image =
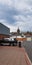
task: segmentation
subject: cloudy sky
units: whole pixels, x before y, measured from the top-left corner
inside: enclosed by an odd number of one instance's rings
[[[21,31],[32,31],[32,0],[0,0],[0,22],[9,27],[10,29],[10,31],[16,31],[18,27],[19,27]]]

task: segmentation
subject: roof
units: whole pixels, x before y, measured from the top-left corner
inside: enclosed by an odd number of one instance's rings
[[[1,23],[0,24],[1,25],[9,29],[7,26]]]
[[[9,35],[10,33],[10,29],[6,26],[4,24],[0,23],[0,34],[2,34]]]

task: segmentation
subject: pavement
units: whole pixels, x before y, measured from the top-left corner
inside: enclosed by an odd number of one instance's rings
[[[0,65],[32,65],[30,64],[29,63],[25,54],[26,54],[26,52],[24,48],[15,47],[9,46],[0,46]]]
[[[25,41],[21,43],[22,47],[24,47],[32,63],[32,41]]]

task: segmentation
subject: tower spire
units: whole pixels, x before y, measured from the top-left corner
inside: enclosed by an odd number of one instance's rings
[[[19,27],[18,26],[17,32],[19,35],[20,31]]]

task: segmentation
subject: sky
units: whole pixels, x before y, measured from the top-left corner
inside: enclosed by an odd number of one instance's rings
[[[8,27],[10,28],[10,32],[14,32],[17,31],[18,27],[21,31],[32,31],[32,0],[0,0],[0,23],[2,23]]]

